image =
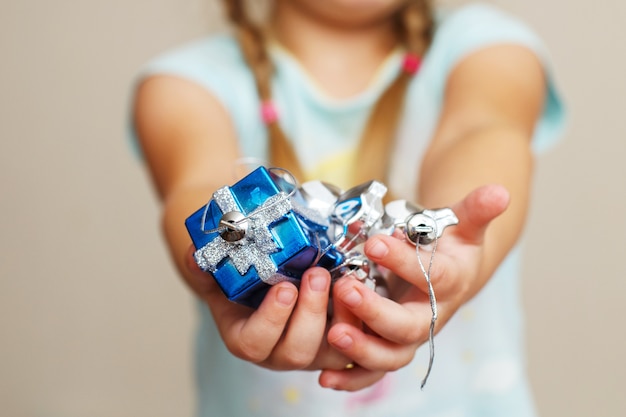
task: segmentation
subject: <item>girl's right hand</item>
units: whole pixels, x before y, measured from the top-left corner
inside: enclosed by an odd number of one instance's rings
[[[213,277],[199,269],[193,258],[193,247],[190,247],[186,262],[188,271],[187,281],[194,291],[208,304],[221,336],[228,350],[237,357],[269,369],[280,370],[313,369],[343,369],[351,360],[330,346],[325,339],[328,326],[328,308],[330,285],[330,273],[322,268],[312,268],[304,273],[299,290],[293,283],[283,282],[275,285],[269,290],[260,306],[256,310],[228,300]]]

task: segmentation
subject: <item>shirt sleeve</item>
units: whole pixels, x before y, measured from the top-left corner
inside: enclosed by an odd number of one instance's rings
[[[155,75],[168,75],[182,78],[198,85],[211,94],[221,103],[231,117],[240,142],[241,149],[246,150],[251,154],[246,156],[263,157],[265,151],[263,147],[264,141],[258,139],[258,132],[264,132],[261,119],[258,115],[259,104],[253,77],[245,63],[235,39],[231,36],[225,35],[214,35],[194,41],[158,55],[140,69],[134,81],[136,85],[147,77]],[[135,128],[130,120],[128,127],[128,135],[132,145],[140,155]]]

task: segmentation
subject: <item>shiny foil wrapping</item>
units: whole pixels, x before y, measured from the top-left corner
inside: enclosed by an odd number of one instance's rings
[[[300,212],[295,214],[290,196],[278,188],[276,180],[266,168],[260,167],[231,187],[223,187],[216,191],[208,205],[199,209],[186,220],[186,226],[196,249],[194,256],[199,267],[212,274],[229,300],[256,308],[271,285],[286,280],[298,282],[303,272],[322,258],[330,240],[326,234],[327,227],[319,223],[319,219],[308,219]],[[224,238],[225,227],[219,223],[224,215],[233,212],[241,213],[245,219],[246,231],[241,239],[233,241]]]
[[[386,185],[376,181],[367,182],[344,191],[332,185],[318,181],[310,181],[298,187],[274,171],[260,167],[232,186],[224,186],[215,192],[208,204],[198,210],[186,220],[186,225],[196,249],[194,256],[199,268],[213,275],[229,300],[252,307],[257,307],[272,284],[287,280],[298,284],[304,271],[313,266],[320,266],[329,270],[333,280],[350,274],[374,289],[379,275],[374,264],[367,259],[363,252],[365,240],[375,234],[391,234],[397,229],[404,230],[407,240],[419,246],[428,245],[441,236],[443,229],[459,221],[449,208],[429,210],[403,200],[394,201],[383,207],[383,198],[387,191]]]

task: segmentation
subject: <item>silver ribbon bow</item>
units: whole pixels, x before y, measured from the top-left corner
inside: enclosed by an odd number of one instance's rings
[[[270,197],[259,207],[244,218],[247,223],[247,229],[242,239],[233,242],[225,240],[222,236],[218,236],[213,240],[195,252],[194,256],[200,268],[209,272],[216,272],[219,262],[228,257],[241,276],[247,273],[251,266],[254,266],[260,279],[269,285],[273,285],[286,279],[277,272],[277,267],[269,255],[279,250],[269,230],[270,225],[284,216],[292,209],[289,197],[283,192],[279,193]],[[235,212],[241,213],[239,208],[234,199],[229,187],[222,187],[213,194],[213,199],[224,214]]]

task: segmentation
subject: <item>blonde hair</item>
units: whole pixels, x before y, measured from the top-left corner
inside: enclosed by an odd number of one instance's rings
[[[385,182],[388,170],[390,155],[398,122],[403,109],[404,96],[412,76],[410,72],[399,69],[397,76],[375,103],[360,140],[357,155],[358,164],[354,169],[353,175],[354,185],[374,179]],[[230,21],[236,28],[238,41],[245,59],[254,77],[258,94],[261,102],[271,102],[271,82],[273,71],[272,63],[268,53],[261,28],[253,22],[245,6],[245,0],[224,0]],[[433,31],[433,20],[431,12],[430,0],[409,0],[398,14],[397,19],[398,34],[406,49],[406,53],[419,57],[423,56],[431,42]],[[268,129],[271,164],[291,171],[298,180],[306,179],[293,147],[276,120],[267,124]]]

